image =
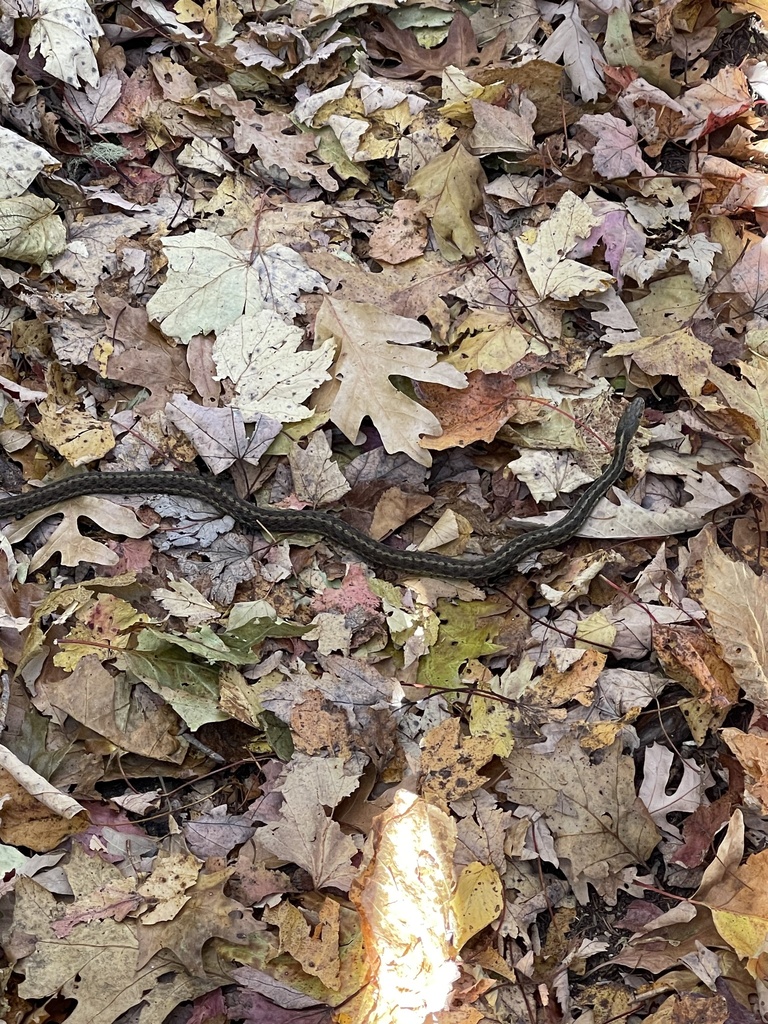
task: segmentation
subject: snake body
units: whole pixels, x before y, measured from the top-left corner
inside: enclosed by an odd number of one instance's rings
[[[644,401],[636,397],[625,410],[617,426],[612,459],[600,476],[587,487],[567,513],[556,523],[523,535],[509,542],[490,555],[471,558],[452,557],[431,552],[396,550],[370,537],[331,513],[321,511],[280,509],[254,505],[205,477],[160,470],[86,473],[43,486],[21,495],[0,499],[0,519],[20,517],[75,497],[101,495],[171,495],[201,500],[250,530],[272,533],[310,532],[319,534],[353,552],[365,561],[407,574],[485,582],[509,574],[523,557],[547,547],[556,547],[575,535],[598,502],[621,476],[628,447],[640,424],[644,410]]]

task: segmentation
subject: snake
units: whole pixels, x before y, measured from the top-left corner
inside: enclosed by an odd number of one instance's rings
[[[244,528],[266,534],[315,533],[352,552],[366,562],[404,574],[482,582],[488,582],[509,575],[523,558],[546,548],[555,548],[573,537],[588,518],[597,503],[622,474],[628,448],[640,425],[646,407],[643,398],[635,398],[625,409],[617,424],[613,455],[605,469],[583,492],[563,517],[554,523],[521,535],[486,556],[455,557],[432,552],[395,549],[367,535],[330,512],[310,509],[283,509],[257,505],[236,495],[226,487],[192,473],[160,470],[97,472],[77,474],[18,495],[0,499],[0,519],[20,518],[77,497],[104,495],[166,495],[196,499],[231,517]]]

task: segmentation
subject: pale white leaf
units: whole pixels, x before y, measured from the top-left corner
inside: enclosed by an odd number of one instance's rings
[[[169,614],[186,619],[189,626],[195,626],[219,617],[220,612],[201,593],[184,579],[176,580],[171,577],[168,588],[158,588],[152,591],[152,595],[165,609]]]
[[[76,87],[83,81],[95,87],[99,76],[92,40],[103,36],[104,32],[86,0],[38,0],[38,14],[29,36],[29,55],[34,56],[39,50],[43,58],[46,72],[69,85]]]
[[[282,423],[304,420],[312,413],[302,403],[320,384],[329,379],[328,368],[333,360],[334,346],[330,340],[312,351],[298,352],[304,333],[287,322],[275,312],[265,309],[258,313],[243,317],[220,333],[212,352],[217,368],[216,379],[230,378],[233,382],[237,393],[233,403],[247,422],[266,414]]]
[[[303,449],[294,443],[289,453],[289,460],[291,468],[295,493],[302,500],[317,505],[327,504],[338,500],[351,489],[349,484],[333,458],[332,452],[325,435],[322,431],[316,431],[310,436],[307,446]]]
[[[541,49],[539,55],[541,59],[555,63],[562,57],[565,69],[575,89],[584,100],[592,101],[605,91],[603,77],[599,68],[607,63],[592,37],[583,24],[576,0],[569,0],[555,11],[563,19]]]
[[[174,395],[172,402],[166,405],[166,414],[169,420],[189,437],[199,454],[214,474],[221,474],[236,461],[241,460],[256,466],[282,428],[281,422],[266,415],[256,416],[256,424],[250,436],[247,437],[242,415],[238,409],[228,408],[209,408],[198,405],[182,395]]]
[[[526,484],[537,502],[554,500],[559,494],[568,493],[585,484],[591,482],[593,478],[586,474],[570,454],[563,452],[537,450],[521,452],[520,457],[510,463],[510,468],[516,477]]]
[[[566,254],[575,246],[577,240],[586,238],[599,221],[587,204],[572,192],[566,192],[550,218],[537,228],[524,232],[517,240],[517,246],[532,284],[539,296],[565,301],[583,293],[592,294],[604,291],[614,282],[613,276],[568,258]]]
[[[57,207],[51,200],[28,193],[0,201],[0,257],[41,266],[47,259],[63,251],[66,245],[66,230],[60,216],[56,213]]]
[[[0,127],[0,146],[3,156],[3,172],[0,176],[0,200],[20,196],[42,170],[53,171],[61,164],[44,149],[4,127]]]
[[[508,109],[478,100],[472,100],[471,105],[475,120],[475,127],[469,138],[468,143],[474,154],[481,156],[502,152],[525,153],[534,150],[534,138],[533,123],[537,115],[536,105],[523,93],[511,101]]]
[[[266,307],[286,315],[302,312],[304,307],[296,300],[300,293],[327,289],[320,275],[309,269],[300,255],[284,245],[276,244],[261,252],[238,250],[227,240],[209,231],[201,230],[178,237],[164,238],[163,243],[169,263],[167,280],[147,303],[148,316],[160,324],[166,334],[187,342],[196,334],[223,330],[233,324],[242,314],[254,315]]]

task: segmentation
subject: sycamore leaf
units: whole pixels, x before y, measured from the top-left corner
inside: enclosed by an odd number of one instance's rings
[[[396,376],[416,381],[429,381],[461,389],[467,385],[464,376],[447,363],[437,363],[437,357],[426,349],[415,347],[417,342],[427,342],[430,336],[429,329],[414,320],[386,313],[367,303],[325,298],[316,320],[316,344],[322,344],[332,337],[338,343],[338,356],[333,370],[335,379],[332,389],[331,419],[353,443],[359,443],[360,424],[365,416],[369,416],[380,433],[384,447],[390,454],[401,450],[423,465],[431,465],[431,457],[419,445],[419,436],[440,434],[440,423],[433,414],[393,386],[389,378]]]
[[[591,763],[575,736],[562,739],[552,754],[534,754],[529,750],[514,750],[505,761],[510,780],[500,785],[512,801],[532,807],[544,815],[555,840],[555,851],[580,903],[588,900],[588,882],[606,895],[614,896],[624,867],[644,864],[658,842],[658,832],[643,804],[636,798],[634,780],[635,769],[633,757],[622,754],[618,743],[604,752],[601,763]]]
[[[350,837],[343,834],[339,824],[327,814],[325,808],[333,808],[346,796],[357,788],[362,767],[353,760],[345,765],[340,758],[321,757],[309,758],[297,755],[286,770],[281,790],[284,802],[275,822],[257,830],[255,838],[272,853],[286,862],[298,864],[310,874],[317,888],[331,887],[348,890],[357,872],[351,862],[359,850]]]
[[[212,408],[201,406],[180,395],[174,395],[172,402],[167,404],[165,410],[168,420],[185,433],[193,443],[197,452],[204,460],[213,473],[220,474],[239,460],[257,465],[281,430],[281,423],[267,415],[259,415],[250,437],[246,435],[242,414],[238,409]]]

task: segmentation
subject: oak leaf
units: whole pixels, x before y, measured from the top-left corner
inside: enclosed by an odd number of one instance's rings
[[[429,381],[455,388],[466,387],[464,376],[447,363],[438,363],[435,354],[416,345],[429,340],[430,330],[414,320],[385,313],[370,304],[325,298],[316,320],[316,343],[321,345],[331,338],[337,342],[338,354],[333,370],[335,381],[328,387],[331,394],[330,415],[332,420],[353,443],[360,443],[360,426],[364,416],[369,416],[379,432],[386,452],[404,451],[422,465],[431,465],[431,457],[419,445],[420,434],[437,435],[442,431],[438,419],[425,408],[394,387],[389,378],[396,376],[415,381]]]
[[[88,518],[112,533],[134,538],[145,537],[152,529],[141,524],[132,509],[100,497],[79,497],[35,512],[6,528],[5,535],[11,543],[16,543],[28,535],[34,527],[52,514],[58,512],[64,518],[33,557],[29,567],[33,571],[45,564],[54,554],[59,553],[63,565],[73,566],[83,562],[111,566],[119,562],[119,556],[104,544],[82,535],[79,530],[78,521],[80,517]]]

